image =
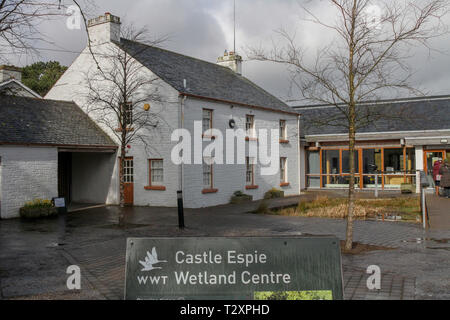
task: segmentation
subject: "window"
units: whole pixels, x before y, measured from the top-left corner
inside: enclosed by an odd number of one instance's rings
[[[249,186],[254,186],[254,168],[253,159],[254,158],[246,157],[246,185]]]
[[[286,125],[286,121],[284,120],[280,120],[280,139],[282,140],[286,140],[287,138]]]
[[[280,178],[281,184],[286,183],[287,183],[287,169],[286,171],[287,158],[280,158]]]
[[[129,127],[133,125],[133,107],[131,102],[129,102],[125,104],[125,107],[123,107],[124,106],[122,103],[122,106],[123,110],[122,109],[123,117],[123,123],[127,126],[125,127]]]
[[[205,188],[212,189],[213,187],[213,170],[212,159],[210,158],[205,158],[203,164],[203,184]]]
[[[322,161],[323,159],[322,168],[323,174],[332,175],[340,174],[340,154],[339,150],[323,150],[322,155]]]
[[[255,137],[255,133],[254,116],[252,115],[247,115],[246,118],[246,133],[248,137]]]
[[[163,160],[150,160],[150,184],[151,186],[155,186],[162,185],[164,181],[164,177]]]
[[[208,130],[212,129],[212,110],[204,109],[203,108],[203,112],[202,123],[203,133],[207,132]]]
[[[133,183],[134,181],[133,163],[133,159],[131,158],[126,158],[124,162],[123,174],[124,176],[124,183]]]
[[[386,173],[393,173],[404,170],[404,161],[403,149],[398,148],[396,149],[384,149],[384,168]]]
[[[348,150],[342,150],[342,173],[345,174],[350,174],[350,162],[349,158],[350,154]],[[358,151],[355,151],[354,154],[354,161],[355,173],[359,173],[359,166],[358,155]]]

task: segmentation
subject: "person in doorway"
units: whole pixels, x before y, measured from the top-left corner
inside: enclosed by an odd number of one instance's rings
[[[443,194],[444,197],[450,198],[450,163],[448,159],[446,159],[441,167],[439,172],[441,176],[440,185],[444,189]]]
[[[440,169],[443,163],[442,160],[437,160],[439,161],[435,161],[433,168],[433,178],[435,185],[436,190],[436,194],[439,195],[439,191],[441,178]]]

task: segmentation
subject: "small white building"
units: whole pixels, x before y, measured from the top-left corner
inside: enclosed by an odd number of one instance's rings
[[[194,208],[213,206],[229,203],[231,197],[237,190],[252,195],[255,200],[262,199],[267,191],[273,188],[285,190],[285,195],[298,195],[301,189],[300,179],[299,114],[281,101],[242,76],[242,58],[234,53],[225,53],[216,64],[129,40],[120,37],[120,19],[108,13],[88,22],[93,53],[103,53],[114,47],[124,50],[143,66],[142,72],[158,79],[158,88],[162,102],[151,102],[150,112],[156,112],[162,120],[152,131],[151,149],[136,141],[127,148],[125,202],[130,205],[143,206],[162,206],[175,207],[177,203],[177,191],[182,190],[185,207]],[[184,128],[194,135],[195,122],[200,122],[203,129],[217,129],[224,134],[227,129],[241,129],[248,133],[245,142],[246,158],[243,163],[207,165],[203,163],[177,165],[170,156],[178,143],[170,138],[174,130]],[[75,60],[47,95],[46,99],[73,101],[86,111],[88,93],[86,74],[98,67],[87,47]],[[262,142],[251,134],[262,129],[275,130],[281,133],[277,171],[269,175],[262,175],[261,171],[264,167],[250,152],[250,145],[259,146]],[[115,168],[109,171],[112,176],[106,204],[119,204],[118,161],[116,161]],[[97,114],[86,113],[114,139],[111,128],[103,125]],[[97,54],[97,62],[106,69],[110,64],[107,55]],[[203,149],[212,143],[208,137],[202,137]],[[227,150],[223,151],[223,159],[227,158]],[[142,108],[142,105],[133,105],[133,108]],[[232,151],[237,152],[237,144]]]
[[[69,201],[84,203],[105,203],[108,197],[109,187],[113,183],[111,173],[115,164],[117,145],[73,102],[56,101],[9,95],[0,95],[0,215],[1,219],[18,217],[20,208],[28,201],[36,199],[51,199],[55,197],[64,197]]]

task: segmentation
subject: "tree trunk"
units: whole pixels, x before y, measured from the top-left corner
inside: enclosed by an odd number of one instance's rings
[[[125,206],[125,198],[124,194],[125,190],[124,173],[125,161],[125,151],[126,149],[124,144],[122,141],[121,145],[120,166],[119,171],[120,189],[119,194],[120,192],[120,200],[119,221],[119,226],[124,226],[125,222],[125,210],[123,209]]]
[[[353,226],[354,216],[355,194],[355,139],[355,105],[349,107],[350,122],[351,122],[349,129],[349,154],[350,178],[348,194],[348,204],[346,236],[345,250],[350,251],[353,246]]]

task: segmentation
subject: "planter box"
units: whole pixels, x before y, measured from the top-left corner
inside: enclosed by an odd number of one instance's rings
[[[402,185],[401,183],[401,193],[404,194],[409,194],[415,192],[416,189],[414,185],[412,184],[407,184],[403,183]]]
[[[239,203],[249,202],[253,201],[253,196],[249,195],[242,195],[240,196],[232,196],[231,199],[230,203],[233,204],[241,204]]]
[[[282,190],[270,190],[264,194],[264,199],[266,199],[283,198],[284,196],[284,191]]]
[[[39,218],[52,217],[58,215],[58,211],[57,208],[28,208],[22,207],[24,208],[20,208],[20,215],[22,218],[31,219]]]

